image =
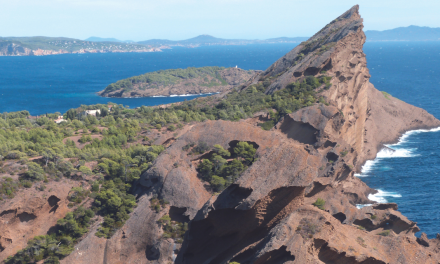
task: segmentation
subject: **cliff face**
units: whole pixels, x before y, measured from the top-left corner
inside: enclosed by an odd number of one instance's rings
[[[323,97],[327,103],[309,106],[286,116],[270,131],[264,131],[251,120],[237,122],[221,121],[209,121],[192,126],[178,138],[158,139],[169,148],[154,161],[153,167],[142,175],[136,189],[140,202],[125,225],[110,240],[100,239],[91,234],[76,246],[77,250],[65,259],[63,263],[181,263],[227,263],[231,261],[248,263],[438,263],[440,239],[415,238],[414,233],[419,231],[417,225],[398,212],[396,204],[380,204],[357,209],[355,204],[369,204],[368,195],[374,191],[353,175],[367,159],[374,158],[382,144],[394,141],[406,130],[440,126],[440,122],[425,111],[378,92],[369,81],[369,75],[362,47],[365,41],[359,7],[355,6],[321,30],[308,41],[298,46],[241,89],[246,90],[252,83],[266,82],[266,93],[271,94],[295,81],[301,81],[308,76],[331,76],[331,87],[319,89],[318,95]],[[203,141],[210,145],[219,144],[229,150],[240,141],[248,141],[258,148],[255,162],[231,185],[218,195],[208,192],[204,182],[197,177],[196,164],[210,153],[192,156],[182,149],[190,143]],[[163,237],[163,232],[156,221],[168,213],[172,220],[190,223],[182,245]],[[153,196],[167,200],[169,204],[158,213],[152,211],[150,201]],[[326,200],[320,209],[312,204],[319,198]],[[265,118],[263,114],[255,118]]]
[[[10,41],[6,41],[0,40],[0,56],[24,56],[33,55],[32,52],[32,50],[21,46],[22,45],[19,45]]]

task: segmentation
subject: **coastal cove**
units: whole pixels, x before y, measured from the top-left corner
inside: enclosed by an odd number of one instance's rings
[[[132,108],[144,105],[150,106],[162,104],[167,104],[192,99],[200,95],[192,95],[185,97],[104,98],[97,95],[98,91],[105,89],[109,84],[125,78],[163,69],[171,69],[209,66],[238,67],[245,70],[255,69],[264,70],[275,60],[296,46],[293,42],[279,44],[262,44],[242,46],[219,46],[201,47],[193,49],[176,47],[162,52],[146,53],[118,53],[96,54],[70,54],[36,57],[0,57],[0,112],[7,112],[27,110],[33,115],[57,112],[65,113],[68,109],[78,107],[82,104],[86,105],[111,102],[130,106]]]

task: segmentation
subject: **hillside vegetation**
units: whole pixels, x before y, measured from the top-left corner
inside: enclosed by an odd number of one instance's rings
[[[251,78],[256,71],[246,71],[235,68],[213,67],[204,67],[198,68],[190,67],[185,69],[162,70],[128,78],[118,81],[107,86],[106,89],[98,93],[102,96],[111,97],[132,97],[165,95],[180,94],[193,94],[213,92],[221,92],[232,87],[232,86],[244,83]]]
[[[11,44],[32,50],[37,50],[39,49],[51,51],[57,51],[62,50],[70,53],[84,49],[89,50],[118,51],[129,51],[144,50],[150,47],[145,45],[134,43],[106,42],[99,42],[85,41],[77,39],[68,38],[60,37],[56,38],[50,37],[8,37],[4,38],[0,38],[0,45],[6,45]]]
[[[19,178],[4,177],[0,181],[0,200],[12,199],[21,189],[34,187],[43,190],[46,183],[63,179],[78,180],[88,178],[87,184],[82,187],[72,189],[70,197],[70,205],[74,210],[58,221],[56,233],[37,237],[29,242],[29,248],[38,248],[38,255],[26,249],[9,258],[5,263],[32,263],[39,260],[55,261],[71,253],[74,246],[88,230],[92,219],[101,216],[105,219],[95,235],[102,237],[111,237],[114,232],[124,224],[136,203],[132,187],[143,172],[150,168],[153,161],[164,149],[162,145],[154,146],[151,139],[144,135],[150,131],[178,131],[187,123],[208,120],[237,120],[251,117],[255,112],[266,109],[276,109],[276,113],[270,110],[272,124],[284,115],[305,106],[320,102],[314,94],[328,85],[328,77],[322,76],[318,78],[309,77],[300,82],[293,83],[287,88],[272,95],[265,94],[263,80],[241,92],[236,91],[221,100],[210,97],[189,101],[163,109],[142,106],[137,109],[127,109],[120,105],[114,105],[111,113],[106,105],[83,106],[77,109],[71,109],[64,116],[68,121],[57,125],[53,121],[58,114],[50,114],[37,120],[28,119],[29,113],[25,111],[4,114],[0,119],[0,157],[3,172],[17,174]],[[204,152],[212,148],[220,154],[200,164],[200,177],[211,183],[212,190],[220,191],[233,182],[252,162],[255,149],[243,142],[242,149],[237,148],[231,153],[221,149],[217,146],[207,146],[199,151]],[[223,68],[212,67],[201,70],[194,69],[165,71],[167,77],[154,79],[158,82],[167,83],[196,76],[215,76]],[[77,113],[86,109],[101,109],[101,115],[97,117],[93,116],[81,117]],[[12,161],[20,165],[19,169],[11,173],[7,164]],[[153,79],[159,75],[154,74],[144,76],[145,80]],[[236,156],[233,161],[227,162],[225,158],[232,154]],[[79,148],[73,140],[75,136],[82,145]],[[88,168],[85,163],[96,162],[95,166]],[[88,206],[83,201],[92,199]],[[91,139],[95,134],[101,137]],[[59,245],[55,249],[49,245]],[[216,81],[221,82],[220,76]]]

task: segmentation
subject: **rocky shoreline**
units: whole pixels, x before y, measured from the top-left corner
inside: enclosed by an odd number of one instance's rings
[[[51,50],[45,50],[41,49],[33,50],[26,48],[20,47],[20,48],[11,46],[13,47],[7,47],[7,51],[0,50],[0,56],[45,56],[50,55],[73,54],[83,54],[106,53],[134,53],[157,52],[162,52],[162,48],[149,48],[142,50],[103,50],[87,49],[83,49],[76,51],[71,52],[64,50],[57,50],[59,51]]]
[[[414,235],[421,230],[416,224],[400,213],[396,203],[379,204],[369,199],[369,195],[376,192],[355,175],[368,160],[374,159],[385,144],[395,142],[408,130],[440,128],[440,121],[426,111],[378,91],[369,81],[370,76],[363,48],[366,39],[358,6],[354,6],[270,66],[266,71],[257,73],[250,78],[218,96],[197,99],[167,112],[163,109],[143,108],[133,114],[143,118],[140,112],[151,113],[159,123],[162,116],[170,120],[179,114],[185,120],[208,113],[212,118],[185,122],[178,119],[179,127],[163,128],[154,121],[155,128],[146,128],[142,132],[142,144],[161,145],[164,149],[134,183],[132,193],[137,198],[137,204],[130,213],[130,218],[108,238],[94,235],[103,219],[99,218],[75,246],[75,250],[59,263],[151,263],[158,264],[239,263],[270,264],[289,263],[334,264],[438,263],[440,259],[440,235],[430,240],[424,233],[418,238]],[[0,240],[3,250],[0,257],[4,259],[25,244],[21,231],[16,235],[9,231],[18,229],[36,233],[28,224],[21,224],[17,215],[32,212],[42,232],[46,232],[49,225],[57,220],[49,213],[44,214],[28,205],[29,196],[15,196],[14,201],[2,204],[0,209],[6,217],[0,223],[0,231],[8,235]],[[241,171],[236,167],[227,167],[241,172],[223,189],[213,189],[222,180],[215,174],[209,182],[203,172],[217,173],[215,166],[234,162],[235,157],[235,164],[247,165]],[[68,200],[64,198],[70,186],[65,186],[59,203],[66,212]],[[240,118],[251,104],[258,104],[262,109]],[[184,228],[180,237],[164,228],[165,222],[174,229]],[[44,199],[37,199],[39,208],[49,209]],[[114,92],[125,94],[121,83]],[[233,109],[235,115],[228,119],[227,109]],[[291,112],[286,102],[298,108]],[[118,122],[124,127],[124,120],[118,118]],[[368,205],[359,209],[358,204]],[[218,112],[221,118],[214,118]],[[20,241],[14,243],[11,237]]]

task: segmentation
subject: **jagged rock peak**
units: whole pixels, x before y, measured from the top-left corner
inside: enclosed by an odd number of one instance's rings
[[[303,42],[273,64],[264,72],[261,75],[260,80],[266,80],[272,77],[271,84],[266,92],[270,94],[277,90],[284,88],[290,83],[299,79],[304,76],[315,75],[319,74],[323,70],[327,71],[331,69],[331,55],[340,41],[351,35],[357,35],[351,41],[354,46],[360,47],[361,50],[366,38],[363,32],[363,20],[359,14],[359,6],[356,5],[328,24],[307,41]]]

